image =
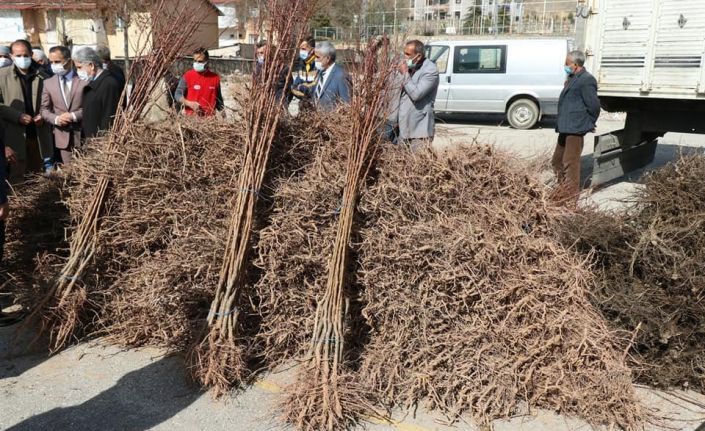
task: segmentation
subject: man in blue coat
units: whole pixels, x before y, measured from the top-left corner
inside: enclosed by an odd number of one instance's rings
[[[577,201],[581,188],[580,180],[581,158],[584,142],[584,136],[595,129],[600,112],[600,103],[597,93],[597,83],[595,78],[584,69],[585,55],[582,51],[572,51],[567,56],[565,63],[565,71],[568,76],[559,99],[557,124],[556,131],[559,135],[552,161],[553,168],[560,185],[562,197],[571,202]]]
[[[318,109],[326,112],[335,110],[340,103],[350,104],[350,78],[344,69],[340,66],[336,64],[336,52],[335,47],[328,41],[317,44],[315,51],[316,55],[316,67],[319,71],[318,76],[318,81],[315,87],[313,96],[315,105]]]

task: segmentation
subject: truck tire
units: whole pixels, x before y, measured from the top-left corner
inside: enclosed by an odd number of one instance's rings
[[[524,130],[533,128],[538,123],[540,115],[540,111],[538,105],[533,100],[524,98],[515,101],[510,105],[507,111],[507,119],[512,128]]]

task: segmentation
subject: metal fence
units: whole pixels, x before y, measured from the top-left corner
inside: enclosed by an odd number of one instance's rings
[[[350,27],[337,26],[313,28],[314,38],[321,40],[350,40],[358,38],[364,39],[384,34],[390,35],[421,36],[427,37],[442,36],[487,35],[540,35],[571,36],[575,34],[576,26],[576,9],[582,0],[415,0],[416,6],[412,8],[397,8],[390,10],[378,10],[368,11],[360,16],[354,15]]]

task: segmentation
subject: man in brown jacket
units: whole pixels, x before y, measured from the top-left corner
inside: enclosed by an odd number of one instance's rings
[[[44,168],[51,168],[51,161],[53,157],[53,146],[49,125],[44,122],[40,114],[41,98],[44,82],[47,77],[46,73],[32,60],[32,47],[26,40],[16,40],[10,47],[13,60],[13,66],[0,69],[0,119],[3,123],[5,144],[12,150],[7,152],[9,156],[10,182],[20,181],[28,170],[33,171],[40,171]]]
[[[41,114],[44,121],[54,126],[54,142],[56,147],[60,152],[61,160],[56,160],[66,165],[70,165],[72,154],[72,149],[81,143],[81,121],[83,116],[82,103],[83,91],[88,82],[79,79],[75,71],[71,57],[71,53],[69,49],[63,46],[55,46],[49,50],[49,59],[54,76],[45,81],[42,95]]]

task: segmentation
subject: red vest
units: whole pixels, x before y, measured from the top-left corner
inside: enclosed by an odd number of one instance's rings
[[[200,115],[210,116],[215,114],[217,91],[220,85],[220,76],[209,70],[199,73],[192,69],[184,73],[183,77],[187,85],[187,90],[185,96],[186,100],[198,102],[201,108],[202,114]],[[185,109],[186,115],[195,115],[194,111],[187,107]]]

